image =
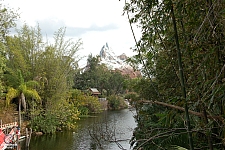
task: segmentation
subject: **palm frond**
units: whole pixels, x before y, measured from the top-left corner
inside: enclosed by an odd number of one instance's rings
[[[19,91],[22,92],[26,91],[27,89],[27,88],[26,84],[21,84],[18,88]]]
[[[29,88],[34,88],[39,86],[39,83],[36,81],[33,80],[31,81],[26,82],[26,86]]]
[[[33,90],[32,89],[24,91],[25,96],[30,98],[34,98],[35,100],[40,101],[41,99],[41,98],[36,90]]]
[[[7,93],[6,96],[6,106],[10,106],[9,105],[12,99],[18,97],[19,95],[19,91],[13,88],[9,88]]]

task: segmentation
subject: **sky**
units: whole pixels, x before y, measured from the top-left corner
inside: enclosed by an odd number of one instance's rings
[[[35,27],[38,23],[42,31],[42,34],[48,38],[52,38],[54,33],[61,27],[66,27],[66,37],[71,38],[76,42],[79,38],[83,42],[79,55],[82,57],[88,56],[90,54],[94,55],[92,56],[98,55],[101,49],[106,42],[112,49],[115,53],[117,55],[124,53],[128,56],[131,56],[135,54],[130,48],[135,46],[135,42],[132,34],[128,20],[126,15],[122,15],[123,13],[124,0],[56,0],[3,0],[4,5],[18,11],[20,18],[17,25],[26,23],[27,25]],[[134,26],[135,35],[140,38],[140,33],[138,29]],[[84,60],[80,62],[80,66],[84,65],[85,61]]]

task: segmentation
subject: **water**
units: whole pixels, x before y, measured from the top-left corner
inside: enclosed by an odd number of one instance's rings
[[[116,111],[105,111],[90,118],[82,118],[77,124],[78,126],[76,130],[72,131],[57,132],[56,134],[52,135],[48,135],[38,136],[32,137],[30,144],[29,150],[97,150],[101,148],[105,150],[119,150],[122,148],[129,150],[130,146],[129,141],[132,136],[133,130],[136,126],[133,116],[134,112],[127,109]],[[24,145],[25,141],[21,146],[21,150],[25,150]]]

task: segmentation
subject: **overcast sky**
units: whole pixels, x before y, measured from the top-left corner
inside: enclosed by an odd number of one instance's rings
[[[124,0],[57,0],[4,0],[4,4],[8,7],[12,8],[16,10],[19,9],[18,11],[20,15],[20,22],[26,23],[30,26],[35,26],[39,24],[43,34],[49,38],[53,37],[53,33],[61,27],[66,27],[66,36],[73,38],[75,42],[77,39],[81,39],[83,42],[82,50],[79,52],[81,56],[86,56],[91,53],[94,55],[98,55],[103,45],[107,42],[114,52],[118,55],[125,53],[129,56],[135,54],[129,49],[135,45],[135,44],[126,15],[122,16],[123,12]],[[140,33],[136,28],[135,33],[138,38],[140,35]]]

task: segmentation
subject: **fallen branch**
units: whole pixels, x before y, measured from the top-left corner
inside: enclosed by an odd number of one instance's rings
[[[161,105],[167,107],[168,107],[179,110],[184,111],[186,110],[182,107],[170,104],[164,102],[156,101],[151,101],[143,100],[139,102],[142,103],[148,103]],[[215,116],[207,115],[207,116],[209,119],[218,120],[222,122],[223,122],[223,125],[224,123],[225,125],[224,120],[221,116]],[[190,110],[188,110],[189,113],[193,115],[200,116],[198,117],[203,117],[204,119],[204,114],[202,113]]]

